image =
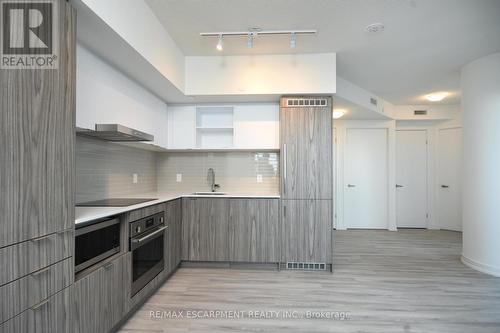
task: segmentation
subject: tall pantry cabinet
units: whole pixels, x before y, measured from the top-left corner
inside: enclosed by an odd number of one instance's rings
[[[283,97],[280,102],[281,188],[281,222],[282,248],[281,255],[282,263],[289,264],[318,263],[327,266],[332,264],[332,216],[333,194],[332,143],[332,102],[330,97]]]
[[[71,332],[71,309],[73,296],[72,285],[74,277],[74,199],[75,187],[74,172],[75,118],[76,12],[67,1],[56,0],[52,2],[15,4],[2,2],[4,11],[14,7],[25,14],[14,16],[9,27],[26,28],[22,17],[27,17],[31,6],[43,6],[44,19],[49,20],[53,18],[52,25],[44,25],[45,33],[35,30],[43,38],[47,38],[51,28],[55,31],[48,43],[60,46],[52,49],[54,59],[58,60],[58,67],[49,69],[0,68],[0,259],[0,332],[11,332],[62,333]],[[16,45],[29,41],[25,37],[20,39]]]

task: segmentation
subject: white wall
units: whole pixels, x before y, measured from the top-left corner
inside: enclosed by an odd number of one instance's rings
[[[462,261],[473,268],[500,277],[500,173],[500,52],[477,60],[469,64],[462,69],[463,145],[464,166],[463,171],[463,250]]]
[[[253,95],[257,94],[270,95],[295,94],[333,94],[336,90],[336,53],[327,53],[323,54],[304,54],[240,56],[186,56],[186,76],[185,95],[240,95],[244,94]]]
[[[133,48],[145,58],[161,73],[181,91],[184,89],[184,55],[180,49],[156,17],[149,6],[142,0],[81,0],[86,5],[93,11],[129,44]]]
[[[394,108],[393,117],[398,120],[450,120],[455,118],[460,117],[461,109],[459,105],[395,105]],[[414,110],[427,110],[429,114],[425,115],[414,115]]]
[[[155,144],[166,147],[167,143],[167,105],[161,100],[108,64],[80,45],[77,45],[76,106],[76,126],[88,129],[94,129],[96,123],[117,123],[155,135]]]

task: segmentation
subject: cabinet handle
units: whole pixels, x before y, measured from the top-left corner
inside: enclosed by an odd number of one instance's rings
[[[284,193],[286,193],[286,189],[287,171],[287,144],[284,144],[283,147],[283,169],[284,189]]]
[[[48,234],[50,235],[47,235],[40,237],[32,239],[29,241],[36,243],[40,241],[42,241],[49,238],[52,235]]]
[[[405,186],[402,185],[396,184],[396,188],[401,188]]]
[[[350,188],[356,187],[356,185],[352,184],[351,184],[346,185]]]
[[[49,303],[50,299],[46,299],[46,300],[39,303],[32,307],[31,310],[35,311],[40,309],[41,308],[45,305]]]
[[[441,185],[441,188],[449,188],[449,186],[447,185]]]
[[[63,234],[67,233],[74,230],[72,229],[66,229],[64,230],[59,231],[56,233],[60,235]]]
[[[41,270],[35,272],[31,274],[32,277],[36,277],[40,275],[49,271],[50,269],[50,267],[46,267],[48,268],[45,268]]]

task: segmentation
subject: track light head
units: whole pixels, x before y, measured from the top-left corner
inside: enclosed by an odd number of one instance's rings
[[[295,48],[296,46],[296,35],[293,31],[290,35],[290,48]]]
[[[219,36],[218,42],[216,46],[216,48],[218,51],[222,51],[223,49],[223,36],[221,33]]]
[[[254,35],[251,33],[249,33],[247,37],[247,48],[253,48]]]

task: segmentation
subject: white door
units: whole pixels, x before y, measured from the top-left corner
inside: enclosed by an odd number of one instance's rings
[[[345,165],[345,224],[347,228],[388,229],[388,174],[387,129],[347,129],[345,153],[346,158]]]
[[[438,222],[441,229],[461,231],[462,227],[461,192],[461,128],[453,128],[451,129],[442,129],[438,131],[438,147],[437,162],[438,170],[437,175],[438,197]]]
[[[396,223],[398,228],[427,228],[427,188],[428,184],[427,179],[427,132],[424,130],[398,130],[396,133]]]

